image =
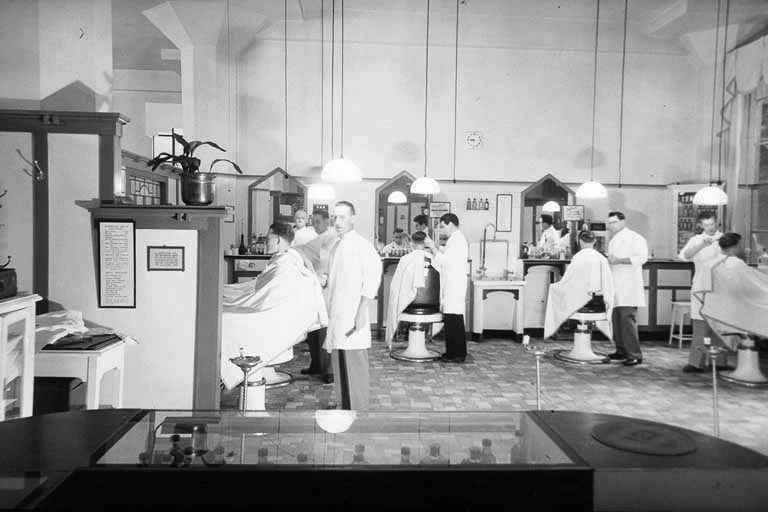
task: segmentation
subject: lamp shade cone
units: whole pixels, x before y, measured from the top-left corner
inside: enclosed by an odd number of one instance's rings
[[[601,183],[594,181],[588,181],[579,186],[575,192],[576,196],[582,199],[599,199],[607,197],[607,190]]]
[[[360,169],[355,163],[348,159],[340,158],[329,161],[323,168],[321,172],[321,179],[326,182],[333,183],[349,183],[362,181],[362,174]]]
[[[560,206],[557,202],[553,201],[549,201],[543,205],[542,210],[546,212],[558,212],[561,210]]]
[[[317,183],[310,185],[308,191],[308,195],[309,199],[315,202],[326,202],[333,201],[335,194],[333,186],[329,184],[325,183]]]
[[[696,192],[693,198],[693,204],[698,205],[712,205],[717,206],[726,205],[728,202],[728,197],[721,187],[710,184]]]
[[[395,204],[403,204],[407,203],[407,196],[401,191],[397,190],[390,193],[387,199],[388,203]]]
[[[415,180],[412,184],[410,190],[411,194],[428,195],[432,195],[440,193],[440,188],[438,182],[434,179],[427,176],[423,176]]]

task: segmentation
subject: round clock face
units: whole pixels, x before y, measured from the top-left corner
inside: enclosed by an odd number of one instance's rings
[[[481,146],[482,140],[481,134],[478,132],[468,132],[466,135],[466,143],[469,148],[477,148]]]

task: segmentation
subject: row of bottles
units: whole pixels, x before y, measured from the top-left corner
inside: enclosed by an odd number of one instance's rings
[[[261,255],[266,254],[267,247],[266,246],[266,238],[261,232],[257,238],[256,234],[252,236],[250,244],[246,247],[244,234],[241,234],[239,247],[236,247],[234,244],[230,246],[230,250],[229,254],[234,255]]]
[[[466,211],[475,210],[490,210],[490,204],[488,198],[467,198],[466,205]]]

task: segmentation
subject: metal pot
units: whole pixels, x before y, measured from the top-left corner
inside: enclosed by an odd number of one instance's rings
[[[186,205],[195,206],[204,206],[213,203],[215,194],[215,174],[197,172],[197,173],[181,175],[181,192],[182,200]]]

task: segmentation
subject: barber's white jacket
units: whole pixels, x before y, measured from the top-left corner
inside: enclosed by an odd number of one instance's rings
[[[438,252],[433,259],[432,265],[440,272],[440,291],[441,311],[445,314],[464,314],[466,307],[467,279],[468,244],[467,240],[461,231],[457,230],[448,238],[443,252]]]
[[[328,325],[324,347],[329,353],[334,349],[349,350],[370,348],[371,342],[369,311],[367,307],[363,311],[365,325],[364,329],[354,331],[349,337],[345,334],[355,328],[355,319],[362,295],[371,299],[377,298],[382,272],[381,260],[373,245],[353,230],[345,234],[333,248],[330,254],[328,284],[327,282]]]
[[[685,253],[690,249],[700,244],[703,239],[707,236],[702,233],[694,236],[689,240],[680,252],[678,258],[684,261],[693,261],[695,268],[694,275],[692,281],[691,289],[696,290],[700,288],[702,282],[705,264],[710,260],[721,257],[722,253],[718,244],[714,242],[708,246],[698,251],[690,260],[685,257]],[[692,293],[690,297],[691,305],[690,319],[703,320],[700,311],[702,304],[697,294]],[[718,240],[723,234],[717,230],[711,238]]]
[[[631,265],[625,264],[611,265],[611,270],[613,277],[615,296],[614,307],[646,307],[642,266],[648,261],[648,251],[646,239],[636,232],[625,227],[611,238],[608,245],[608,257],[613,256],[619,258],[627,258],[631,259]]]

